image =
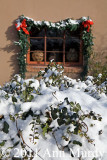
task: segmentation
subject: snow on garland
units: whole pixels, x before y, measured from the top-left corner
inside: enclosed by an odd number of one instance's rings
[[[30,25],[35,25],[36,28],[41,28],[45,26],[45,27],[50,28],[61,29],[65,29],[63,30],[70,28],[70,30],[74,30],[78,28],[77,27],[82,23],[83,27],[86,28],[87,28],[87,32],[89,32],[91,24],[92,25],[93,25],[93,21],[92,20],[87,18],[88,17],[82,17],[81,19],[77,20],[73,20],[69,18],[65,20],[61,20],[61,21],[55,23],[48,21],[34,21],[33,19],[26,17],[21,17],[20,19],[16,20],[16,24],[14,25],[16,25],[16,29],[19,31],[20,31],[22,27],[22,29],[27,35],[28,33],[23,30],[23,29],[27,27],[27,23],[26,25],[27,22],[29,27],[30,24],[28,23],[33,23]]]
[[[93,25],[93,21],[88,17],[83,17],[77,20],[74,20],[69,18],[64,20],[60,20],[60,21],[55,23],[48,21],[35,21],[32,19],[28,17],[20,16],[19,19],[16,20],[16,24],[15,25],[19,35],[19,41],[17,42],[15,42],[15,44],[20,46],[21,50],[21,51],[18,58],[19,59],[19,63],[20,73],[23,78],[25,78],[26,67],[26,63],[25,56],[27,53],[28,49],[30,45],[28,41],[28,36],[29,38],[31,28],[34,27],[38,29],[47,28],[62,30],[76,31],[77,29],[81,28],[82,32],[83,48],[83,53],[85,62],[84,66],[84,70],[82,74],[82,78],[83,77],[87,74],[88,70],[88,60],[90,56],[90,54],[92,50],[93,40],[93,36],[91,32],[91,26]]]

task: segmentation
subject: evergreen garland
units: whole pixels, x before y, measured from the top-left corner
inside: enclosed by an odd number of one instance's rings
[[[29,46],[29,44],[27,38],[28,40],[28,35],[22,33],[22,31],[20,31],[19,34],[19,39],[20,37],[19,43],[16,42],[15,44],[20,46],[21,50],[20,50],[18,58],[19,62],[19,66],[20,68],[19,67],[19,72],[23,78],[25,78],[26,66],[26,56],[25,56],[28,50]]]
[[[82,52],[84,56],[84,69],[82,74],[80,75],[84,78],[87,74],[88,70],[88,60],[90,57],[92,50],[93,40],[93,36],[91,32],[91,25],[94,23],[88,18],[90,17],[82,17],[81,19],[77,20],[68,19],[59,21],[59,22],[54,23],[47,21],[34,21],[34,20],[27,17],[22,16],[21,15],[17,21],[16,19],[16,28],[18,32],[19,37],[19,41],[17,42],[15,42],[15,44],[20,46],[21,49],[18,57],[19,63],[19,72],[23,78],[25,78],[26,66],[26,55],[30,46],[28,39],[31,28],[34,27],[40,30],[40,29],[44,28],[44,27],[48,29],[49,28],[53,29],[66,30],[75,31],[80,28],[82,29],[82,36],[83,44],[83,48]]]
[[[89,32],[88,32],[84,30],[82,34],[83,46],[83,50],[82,50],[84,61],[83,72],[81,74],[82,79],[84,79],[88,72],[88,65],[89,59],[91,55],[93,50],[92,46],[94,45],[93,41],[93,37],[94,38],[92,34],[91,30],[91,28]]]

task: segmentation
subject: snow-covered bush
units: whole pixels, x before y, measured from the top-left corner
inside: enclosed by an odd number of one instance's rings
[[[34,138],[32,139],[39,139],[39,136],[37,136],[40,133],[39,128],[43,129],[42,130],[42,134],[47,137],[48,132],[52,136],[53,136],[56,142],[57,146],[60,150],[64,150],[64,148],[68,149],[69,152],[71,146],[78,145],[81,147],[83,145],[84,145],[82,141],[83,141],[82,136],[83,138],[85,137],[87,142],[92,143],[95,141],[88,136],[88,131],[90,127],[85,121],[90,118],[92,123],[92,120],[96,120],[101,121],[102,119],[102,118],[99,114],[95,114],[93,111],[87,112],[83,112],[79,103],[69,102],[68,98],[65,98],[63,102],[56,105],[56,104],[51,105],[50,107],[46,108],[44,113],[43,114],[42,110],[38,113],[37,111],[33,116],[33,121],[30,123],[33,124],[32,129],[35,131],[33,136]],[[95,127],[92,125],[91,123],[91,127]]]
[[[62,65],[56,65],[56,63],[54,62],[50,62],[50,63],[46,69],[45,67],[45,71],[40,71],[38,74],[38,76],[42,76],[43,79],[46,84],[46,86],[51,86],[49,85],[56,86],[61,86],[62,82],[63,84],[62,77],[64,69]]]
[[[85,82],[87,85],[87,89],[86,87],[85,92],[87,92],[92,96],[97,99],[99,99],[103,96],[107,95],[107,79],[104,81],[102,81],[102,74],[99,74],[98,76],[94,78],[95,77],[89,76],[88,76],[86,81]]]
[[[100,146],[99,147],[100,142],[104,150],[104,154],[107,149],[105,141],[106,137],[107,129],[107,121],[106,117],[107,109],[106,110],[107,99],[106,95],[107,83],[106,81],[101,84],[96,83],[93,77],[89,76],[87,77],[86,81],[72,79],[63,75],[63,67],[55,64],[56,63],[51,63],[44,71],[38,72],[42,77],[39,82],[36,78],[24,80],[19,75],[15,75],[11,81],[0,88],[0,151],[1,149],[0,159],[9,160],[15,159],[38,160],[42,159],[53,160],[63,160],[67,159],[68,160],[72,159],[77,160],[81,159],[82,160],[99,160],[101,157],[101,155],[94,156],[88,158],[83,156],[82,152],[78,155],[71,153],[71,149],[73,152],[77,149],[91,151],[99,150]],[[48,157],[43,157],[46,147],[51,151],[53,150],[64,151],[65,157]],[[98,78],[100,78],[100,74]],[[25,153],[23,156],[23,152]]]

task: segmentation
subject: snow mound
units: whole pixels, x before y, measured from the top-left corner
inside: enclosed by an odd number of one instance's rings
[[[87,77],[86,81],[76,80],[62,75],[63,71],[63,67],[58,65],[50,66],[43,72],[41,72],[42,77],[40,81],[34,78],[25,80],[20,77],[19,75],[15,75],[11,81],[0,88],[0,151],[1,149],[0,159],[6,159],[12,160],[12,157],[21,159],[22,158],[26,159],[39,160],[43,159],[44,160],[80,160],[80,156],[82,160],[107,160],[107,95],[106,97],[107,90],[107,83],[106,81],[99,85],[100,86],[96,85],[92,76]]]

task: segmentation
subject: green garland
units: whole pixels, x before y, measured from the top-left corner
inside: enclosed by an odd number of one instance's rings
[[[18,57],[19,63],[19,72],[23,78],[25,78],[26,68],[26,55],[30,46],[29,42],[28,41],[29,33],[32,27],[34,27],[40,30],[41,29],[45,27],[46,28],[61,30],[66,30],[75,31],[80,28],[82,29],[82,36],[83,44],[83,48],[82,52],[84,56],[84,69],[81,75],[83,78],[87,75],[88,69],[88,60],[90,57],[92,50],[93,40],[93,36],[91,32],[91,25],[88,23],[91,22],[89,18],[83,17],[81,19],[77,20],[68,19],[59,21],[59,22],[54,23],[47,21],[34,21],[34,20],[27,17],[22,16],[21,15],[17,21],[16,19],[16,28],[18,32],[19,37],[19,41],[17,42],[15,42],[15,44],[20,46],[20,50],[21,49]]]
[[[88,32],[84,30],[82,34],[83,45],[83,49],[82,54],[83,52],[84,61],[83,72],[81,74],[82,79],[84,79],[88,72],[88,69],[89,59],[91,55],[93,50],[92,46],[94,45],[93,41],[93,37],[94,38],[91,31],[91,28],[89,32]]]

